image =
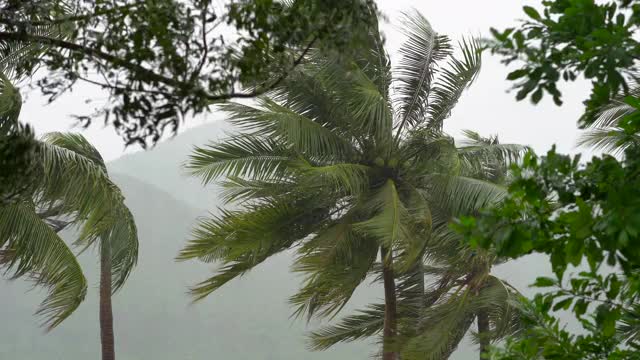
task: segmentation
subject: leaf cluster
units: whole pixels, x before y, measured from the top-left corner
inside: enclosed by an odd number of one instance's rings
[[[636,40],[640,24],[640,3],[633,1],[558,0],[541,2],[544,8],[540,11],[530,5],[523,8],[526,18],[519,27],[502,30],[492,29],[493,39],[490,43],[493,52],[501,55],[505,64],[516,63],[517,69],[508,74],[507,79],[513,81],[517,92],[516,99],[521,100],[529,97],[533,103],[538,103],[546,93],[550,95],[555,103],[560,105],[562,101],[558,84],[561,80],[573,81],[581,75],[592,83],[591,97],[585,101],[586,109],[581,121],[581,126],[587,126],[595,121],[597,109],[609,103],[620,92],[629,95],[629,80],[635,71],[636,61],[640,55],[640,43]]]
[[[46,68],[47,74],[35,83],[52,102],[62,94],[75,88],[77,83],[86,82],[99,86],[109,95],[105,103],[96,103],[96,113],[76,115],[84,126],[99,117],[120,132],[127,144],[137,143],[143,146],[157,142],[165,130],[175,133],[185,116],[199,114],[208,110],[210,104],[236,97],[254,97],[269,90],[282,81],[312,46],[321,47],[345,53],[359,46],[370,27],[377,26],[377,10],[374,3],[368,0],[286,1],[263,0],[257,1],[231,1],[224,5],[210,0],[179,1],[175,0],[98,1],[76,0],[53,0],[29,2],[0,1],[0,70],[14,73],[15,77],[32,76],[38,68]]]

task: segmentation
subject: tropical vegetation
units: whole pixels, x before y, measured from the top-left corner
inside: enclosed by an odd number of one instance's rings
[[[36,285],[46,287],[49,294],[36,312],[44,317],[44,325],[50,330],[57,326],[72,314],[84,299],[87,289],[87,283],[73,249],[66,244],[59,235],[64,229],[77,227],[77,237],[72,246],[81,252],[94,246],[99,249],[101,271],[100,280],[100,324],[103,349],[103,360],[115,359],[111,295],[122,287],[136,264],[138,253],[138,242],[135,222],[118,187],[109,179],[104,161],[96,149],[80,134],[49,133],[33,145],[33,180],[20,192],[0,203],[0,265],[12,279],[23,278],[33,280]],[[0,125],[16,128],[21,104],[20,94],[4,75],[0,74],[2,84],[0,96]]]
[[[55,100],[62,94],[83,84],[100,88],[110,101],[100,102],[96,112],[77,114],[79,120],[86,124],[98,119],[119,130],[127,144],[137,143],[143,146],[156,143],[166,130],[175,134],[188,113],[199,114],[207,111],[212,103],[235,98],[252,98],[278,85],[299,62],[300,57],[312,47],[322,47],[347,52],[360,46],[367,29],[377,21],[377,8],[374,0],[229,1],[222,3],[210,0],[116,0],[61,0],[21,1],[5,0],[0,2],[0,59],[13,62],[20,76],[32,76],[39,68],[45,68],[50,76],[34,81],[43,94]]]
[[[393,67],[378,28],[377,8],[374,0],[330,1],[231,1],[220,7],[212,1],[90,1],[60,0],[29,2],[0,0],[0,266],[11,279],[26,278],[48,292],[38,311],[48,331],[58,326],[77,309],[87,294],[87,281],[76,256],[90,248],[98,249],[100,267],[100,324],[103,360],[116,359],[111,296],[123,286],[138,260],[137,226],[97,149],[79,134],[52,133],[37,139],[32,128],[19,121],[22,97],[9,78],[29,78],[52,101],[81,82],[99,86],[109,97],[94,113],[75,116],[85,126],[99,117],[118,130],[128,144],[156,144],[168,128],[175,133],[185,117],[221,108],[238,131],[225,140],[196,148],[184,167],[207,184],[218,181],[223,187],[224,206],[200,221],[178,259],[217,263],[219,271],[190,289],[197,301],[285,250],[295,254],[293,269],[304,281],[290,300],[294,315],[312,320],[339,317],[357,289],[370,281],[381,285],[383,300],[311,332],[309,346],[320,351],[342,342],[374,338],[380,341],[380,357],[385,360],[447,359],[475,324],[480,359],[640,359],[640,249],[639,155],[640,107],[638,79],[640,0],[549,0],[540,9],[525,5],[522,26],[493,31],[488,47],[516,69],[506,75],[517,91],[516,98],[538,104],[547,93],[557,105],[562,105],[561,81],[590,80],[591,92],[577,125],[586,130],[579,144],[606,152],[588,161],[550,151],[540,158],[522,146],[506,144],[467,130],[461,142],[444,132],[444,123],[481,68],[480,44],[476,39],[463,39],[456,49],[418,13],[405,14],[402,26],[407,38]],[[533,285],[547,290],[527,300],[511,284],[491,273],[494,265],[533,253],[547,254],[555,277],[539,277]],[[571,312],[581,327],[580,333],[567,330],[555,311]],[[239,30],[233,40],[217,33],[222,26]],[[251,98],[251,103],[221,102],[236,98]],[[76,237],[70,245],[64,242],[62,233]]]
[[[492,359],[637,359],[639,355],[639,290],[638,267],[640,256],[637,248],[640,220],[638,216],[638,133],[640,129],[640,104],[637,91],[638,15],[640,4],[636,1],[613,1],[571,0],[545,2],[542,13],[533,7],[523,8],[528,18],[519,30],[494,31],[494,51],[505,56],[505,60],[522,66],[508,75],[519,89],[518,98],[522,99],[535,89],[531,96],[534,103],[539,101],[544,90],[551,92],[558,102],[560,94],[556,87],[561,72],[566,80],[574,80],[580,75],[592,80],[592,91],[579,125],[587,130],[580,143],[620,156],[604,154],[584,163],[579,156],[560,155],[553,149],[543,157],[528,155],[520,168],[514,172],[514,180],[501,207],[487,210],[478,218],[462,218],[459,229],[472,244],[515,259],[534,252],[549,255],[555,278],[539,277],[533,285],[548,290],[525,302],[527,330],[521,336],[509,339],[504,346],[493,350]],[[582,333],[567,331],[554,311],[571,311],[582,327]]]
[[[466,88],[473,82],[480,68],[480,51],[475,39],[460,42],[461,57],[455,57],[448,37],[436,33],[422,15],[415,13],[405,15],[406,40],[399,65],[393,69],[384,50],[382,35],[376,30],[370,32],[368,48],[352,58],[316,49],[267,97],[261,97],[255,106],[231,102],[220,106],[240,132],[223,141],[195,150],[185,168],[208,184],[221,178],[228,206],[196,226],[193,238],[179,256],[180,260],[196,259],[223,264],[219,272],[191,289],[195,299],[201,299],[280,252],[295,247],[298,256],[292,268],[306,279],[300,290],[290,299],[295,315],[320,318],[336,316],[367,277],[383,283],[385,304],[375,305],[333,327],[311,334],[312,347],[322,349],[337,343],[382,333],[382,359],[438,358],[451,353],[476,317],[480,318],[483,341],[504,334],[511,324],[509,314],[513,289],[488,273],[496,258],[488,253],[479,254],[462,268],[456,268],[467,258],[446,225],[454,215],[474,212],[499,201],[505,192],[500,183],[509,164],[517,161],[524,147],[501,144],[468,131],[469,144],[458,147],[443,131],[443,124]],[[431,273],[440,276],[433,288],[425,289],[424,278]],[[465,311],[451,312],[459,304]],[[456,330],[444,331],[445,324]]]

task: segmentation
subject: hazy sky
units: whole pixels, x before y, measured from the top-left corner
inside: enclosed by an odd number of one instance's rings
[[[582,110],[581,101],[587,96],[588,87],[585,82],[562,84],[565,106],[557,107],[547,97],[536,107],[527,101],[515,102],[514,93],[506,93],[510,85],[505,79],[508,70],[494,57],[487,53],[483,57],[483,67],[477,80],[465,94],[445,124],[445,130],[455,136],[462,129],[472,129],[484,135],[498,134],[502,143],[510,142],[531,145],[538,153],[545,152],[555,143],[561,152],[576,152],[575,144],[578,133],[575,122]],[[505,0],[379,0],[378,4],[388,18],[388,22],[382,25],[387,39],[387,47],[393,62],[404,38],[397,25],[400,12],[416,8],[427,17],[436,31],[448,35],[456,40],[469,35],[487,35],[491,26],[499,28],[517,25],[516,19],[523,17],[521,7],[526,4],[536,5],[541,1]],[[80,109],[91,110],[91,104],[84,103],[87,98],[105,98],[105,94],[95,87],[84,86],[51,105],[43,106],[46,101],[35,92],[31,93],[23,107],[22,120],[33,124],[39,134],[54,131],[81,131],[94,144],[108,161],[121,156],[125,147],[111,126],[105,128],[99,120],[87,130],[72,128],[74,121],[68,115],[75,113],[84,113]],[[187,121],[183,129],[221,118],[221,114],[212,113],[195,120]],[[137,149],[126,149],[133,152]]]

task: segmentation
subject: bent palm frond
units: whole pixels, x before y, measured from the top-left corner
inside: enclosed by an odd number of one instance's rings
[[[107,242],[111,246],[112,288],[114,293],[120,289],[137,263],[139,244],[137,234],[137,228],[133,216],[124,203],[124,197],[118,187],[108,178],[106,166],[102,157],[95,147],[88,142],[82,135],[70,133],[49,133],[43,138],[47,143],[53,146],[70,151],[91,162],[92,166],[83,163],[81,168],[86,171],[78,176],[89,180],[93,177],[92,173],[102,170],[104,176],[96,176],[96,180],[101,181],[95,184],[99,196],[93,197],[94,193],[87,193],[95,203],[87,217],[79,218],[82,223],[80,234],[76,243],[82,246],[89,246],[95,241]],[[105,195],[104,202],[98,201]],[[84,203],[83,199],[80,203]]]
[[[272,139],[265,139],[247,134],[240,134],[233,136],[223,143],[211,144],[205,147],[196,147],[184,166],[187,172],[202,179],[204,185],[212,182],[224,175],[231,177],[249,177],[258,180],[285,178],[287,174],[287,164],[296,159],[291,151]]]
[[[444,210],[451,216],[458,216],[473,213],[484,208],[498,204],[507,195],[507,190],[505,187],[486,181],[460,176],[434,175],[428,177],[428,183],[430,187],[429,195],[429,199],[432,204]]]
[[[384,319],[384,305],[371,305],[365,309],[357,311],[356,314],[348,316],[340,320],[334,325],[326,326],[312,332],[309,337],[309,345],[310,349],[316,351],[321,350],[325,350],[339,343],[346,342],[350,342],[368,338],[381,332],[383,327]]]
[[[48,296],[41,304],[36,313],[45,317],[44,324],[49,331],[70,316],[80,304],[86,295],[87,283],[75,255],[53,229],[39,218],[34,210],[33,204],[23,202],[0,207],[0,265],[13,273],[14,278],[21,277],[27,275],[38,285],[48,288]]]

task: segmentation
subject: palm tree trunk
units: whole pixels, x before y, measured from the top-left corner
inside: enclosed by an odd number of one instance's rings
[[[111,249],[109,241],[101,241],[100,264],[101,271],[100,276],[100,296],[99,315],[101,336],[102,354],[102,360],[115,360],[114,337],[113,323],[112,304],[111,300],[112,290],[111,255]]]
[[[385,302],[385,309],[383,335],[383,360],[398,360],[398,355],[394,348],[395,347],[394,342],[397,331],[397,316],[396,293],[394,274],[392,264],[392,260],[387,258],[388,250],[381,246],[381,255],[383,267],[383,275]]]
[[[489,321],[488,316],[483,310],[477,313],[478,332],[480,347],[480,352],[479,356],[480,360],[485,359],[485,354],[487,354],[489,350],[490,340],[488,337],[489,331]]]

